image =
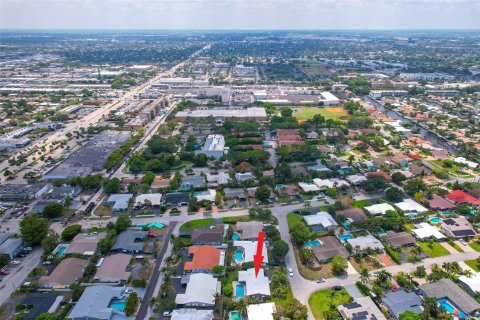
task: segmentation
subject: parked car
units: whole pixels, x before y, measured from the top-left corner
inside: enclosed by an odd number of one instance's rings
[[[15,265],[19,265],[20,263],[20,261],[16,260],[14,260],[10,262],[10,264]]]
[[[460,239],[459,241],[462,245],[467,246],[468,244],[464,239]]]
[[[3,268],[1,269],[0,270],[0,275],[7,275],[10,273]]]
[[[292,277],[293,277],[293,271],[290,267],[288,270],[289,272],[289,276]]]
[[[323,278],[317,278],[316,281],[316,283],[324,283],[325,281],[325,279]]]

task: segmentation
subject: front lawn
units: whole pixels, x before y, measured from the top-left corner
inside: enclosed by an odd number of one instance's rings
[[[185,223],[180,227],[180,231],[186,232],[191,231],[197,229],[205,228],[213,223],[215,219],[213,218],[205,218],[207,219],[202,219],[190,221]]]
[[[295,213],[288,213],[287,216],[287,222],[290,230],[295,226],[299,224],[305,224],[303,216],[300,215]]]
[[[480,242],[476,241],[471,241],[470,243],[469,241],[469,246],[473,249],[478,252],[479,250],[480,252]]]
[[[466,264],[476,272],[479,272],[480,271],[479,266],[476,259],[472,260],[466,260],[465,263]]]
[[[351,298],[347,291],[342,287],[342,289],[338,291],[333,291],[335,294],[334,298],[330,295],[333,289],[328,289],[317,291],[312,294],[309,299],[309,304],[313,314],[316,320],[321,320],[325,319],[324,313],[329,310],[329,307],[331,300],[336,306],[344,304],[349,303]]]
[[[351,205],[353,206],[351,207],[363,209],[365,207],[372,205],[372,203],[368,200],[364,199],[366,200],[354,200]]]
[[[440,243],[434,242],[432,243],[432,247],[430,248],[428,242],[420,242],[420,241],[416,243],[422,248],[422,249],[425,254],[430,257],[436,257],[445,256],[450,254],[448,250],[444,248]]]

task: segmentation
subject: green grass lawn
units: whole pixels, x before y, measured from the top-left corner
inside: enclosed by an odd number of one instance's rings
[[[470,243],[469,241],[469,246],[473,249],[478,252],[479,250],[480,252],[480,242],[476,241],[471,241]]]
[[[459,252],[464,252],[464,250],[454,242],[453,241],[448,243]]]
[[[293,213],[289,213],[288,215],[287,213],[287,222],[290,230],[293,226],[300,224],[304,224],[305,223],[303,218],[301,215]]]
[[[479,272],[480,270],[478,267],[477,261],[475,260],[466,260],[465,263],[466,264],[476,272]]]
[[[448,171],[449,174],[457,176],[461,176],[467,178],[471,177],[471,176],[465,173],[462,173],[462,167],[459,166],[455,164],[450,167],[444,167],[444,164],[442,160],[431,160],[429,162],[435,165]],[[460,171],[460,173],[458,172],[456,171]]]
[[[325,119],[332,119],[336,120],[341,117],[347,115],[347,113],[345,112],[331,112],[326,109],[327,108],[321,107],[301,107],[302,111],[300,112],[294,112],[293,116],[297,118],[299,120],[308,120],[312,118],[316,115],[319,114],[325,117]]]
[[[364,207],[372,205],[372,203],[368,200],[354,200],[352,203],[352,207],[357,208],[359,208],[363,209]]]
[[[180,226],[180,231],[191,231],[197,229],[203,228],[208,226],[213,223],[215,219],[213,218],[205,218],[207,219],[203,219],[195,220],[187,222]]]
[[[421,247],[425,254],[429,256],[430,257],[438,257],[442,256],[449,255],[449,253],[447,249],[446,249],[440,244],[436,242],[433,243],[433,247],[431,248],[429,247],[427,242],[420,242],[420,241],[416,243]]]
[[[330,294],[331,294],[332,289],[326,289],[324,290],[316,291],[310,296],[309,300],[309,304],[313,314],[316,320],[320,320],[325,319],[323,313],[328,311],[331,298]],[[351,297],[343,287],[341,291],[335,291],[335,297],[333,298],[333,302],[336,306],[348,303]]]

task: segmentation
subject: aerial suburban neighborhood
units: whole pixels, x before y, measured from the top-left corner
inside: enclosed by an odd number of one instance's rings
[[[0,319],[81,320],[169,319],[174,320],[391,320],[480,319],[480,37],[474,30],[442,31],[207,31],[39,31],[13,30],[0,28]]]

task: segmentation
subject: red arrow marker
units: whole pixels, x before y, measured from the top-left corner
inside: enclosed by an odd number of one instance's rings
[[[256,253],[254,256],[254,260],[255,276],[258,277],[258,274],[264,258],[262,254],[263,249],[264,237],[264,232],[259,232],[258,236],[257,249]]]

